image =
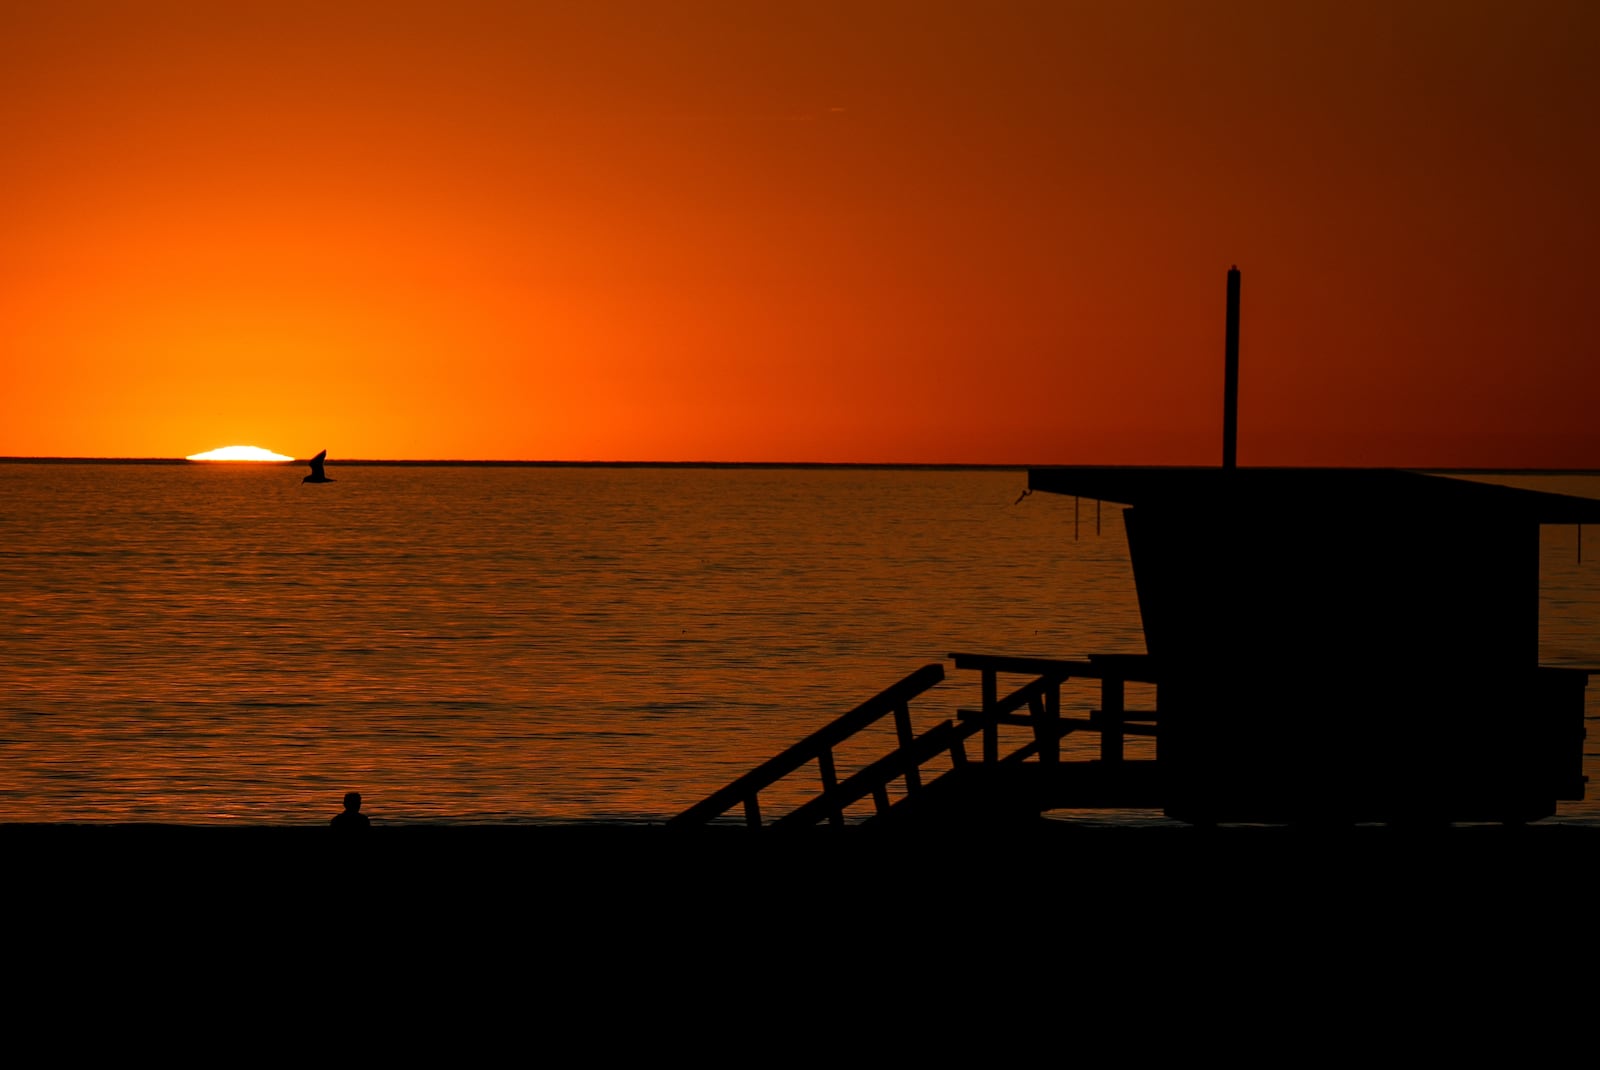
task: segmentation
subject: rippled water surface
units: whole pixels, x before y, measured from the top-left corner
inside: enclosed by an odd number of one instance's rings
[[[1065,656],[1144,649],[1118,509],[1038,493],[1013,505],[1026,482],[1022,471],[942,470],[333,466],[333,485],[301,486],[302,469],[283,466],[0,464],[0,820],[323,823],[352,786],[380,821],[660,821],[914,669],[956,650]],[[1600,665],[1600,538],[1580,565],[1573,528],[1544,531],[1541,643],[1545,664]],[[920,729],[978,702],[977,679],[951,669],[949,680],[912,707]],[[1600,480],[1565,477],[1542,488],[1600,495]],[[1600,806],[1570,803],[1562,819],[1600,822]]]

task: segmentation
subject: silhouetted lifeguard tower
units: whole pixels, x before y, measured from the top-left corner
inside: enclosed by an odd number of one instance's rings
[[[1600,501],[1399,470],[1236,467],[1239,274],[1229,271],[1223,464],[1220,468],[1049,467],[1029,471],[1028,489],[1121,504],[1148,652],[1068,660],[952,653],[955,667],[981,673],[982,704],[918,737],[911,734],[908,702],[944,676],[939,664],[925,668],[678,818],[683,822],[705,821],[743,801],[747,823],[762,824],[756,792],[814,759],[821,769],[822,793],[777,823],[843,822],[844,807],[871,794],[880,820],[989,818],[1063,808],[1155,808],[1191,822],[1526,822],[1553,815],[1559,801],[1582,799],[1585,671],[1538,665],[1540,525],[1600,523]],[[890,711],[896,715],[897,745],[884,759],[841,781],[833,770],[833,746]],[[1098,681],[1099,705],[1086,719],[1062,716],[1061,690],[1070,680]],[[1087,760],[1062,760],[1060,740],[1079,730],[1099,733],[1098,754]],[[1006,725],[1030,728],[1031,740],[1007,756],[999,754],[999,729]],[[1127,759],[1123,742],[1130,733],[1155,737],[1154,758]],[[1135,712],[1124,707],[1128,683],[1154,692],[1154,708]],[[923,785],[920,764],[948,751],[950,770]],[[969,761],[963,740],[982,733],[982,757]],[[1009,675],[1024,682],[1002,696],[999,681]],[[886,788],[899,777],[905,792],[891,801]]]

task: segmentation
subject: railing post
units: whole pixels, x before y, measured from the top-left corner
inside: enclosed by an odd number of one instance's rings
[[[907,752],[913,741],[912,728],[908,703],[900,703],[893,712],[899,747],[902,752]],[[905,773],[905,786],[908,794],[920,788],[920,773],[915,763],[908,761]]]
[[[1107,675],[1102,680],[1101,713],[1101,761],[1108,763],[1122,762],[1124,755],[1124,680]]]
[[[984,668],[981,673],[982,681],[982,708],[984,716],[982,749],[984,763],[998,763],[998,735],[997,708],[998,704],[997,685],[997,673],[994,669]]]
[[[817,758],[821,776],[824,799],[833,794],[837,786],[836,772],[831,747],[820,751]],[[829,823],[835,827],[842,827],[844,823],[842,808],[834,804],[829,808]]]
[[[1031,725],[1034,735],[1034,745],[1042,763],[1054,763],[1059,761],[1060,717],[1060,680],[1029,695],[1028,702]],[[1028,686],[1042,685],[1048,677],[1041,677]]]
[[[1050,764],[1058,763],[1060,748],[1060,694],[1061,684],[1057,682],[1045,691],[1042,715],[1036,727],[1036,738],[1039,744],[1040,762]]]
[[[744,798],[744,811],[747,828],[760,828],[762,823],[758,798],[754,792]]]

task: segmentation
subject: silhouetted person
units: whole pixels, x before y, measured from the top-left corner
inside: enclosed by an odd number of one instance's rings
[[[367,816],[360,813],[362,798],[359,792],[351,791],[344,796],[344,810],[331,819],[330,825],[335,828],[366,828],[370,826],[370,822]]]

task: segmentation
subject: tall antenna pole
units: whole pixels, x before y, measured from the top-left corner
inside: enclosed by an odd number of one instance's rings
[[[1240,295],[1240,271],[1234,266],[1228,271],[1225,353],[1225,376],[1223,426],[1223,469],[1232,469],[1236,467],[1238,384],[1238,362]]]

